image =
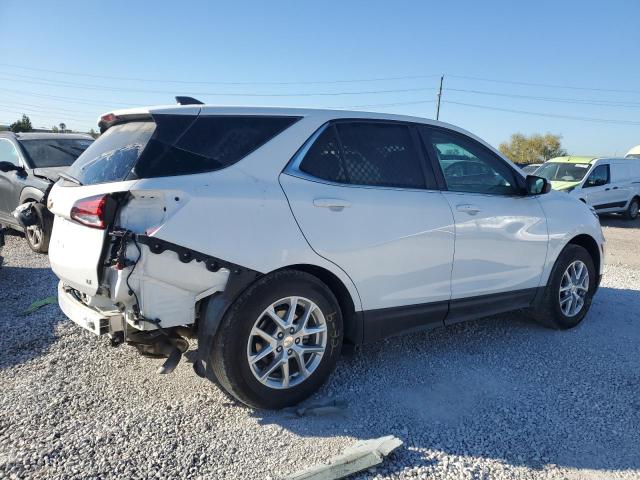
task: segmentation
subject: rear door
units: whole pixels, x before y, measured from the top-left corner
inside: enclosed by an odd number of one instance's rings
[[[453,257],[453,218],[450,207],[436,187],[433,175],[425,161],[413,127],[400,123],[350,121],[327,125],[314,135],[279,178],[300,228],[314,250],[343,269],[354,281],[365,309],[365,341],[431,323],[442,324],[450,294],[450,280]],[[381,309],[385,309],[384,321]]]
[[[455,220],[455,255],[452,274],[452,301],[447,322],[455,322],[469,318],[525,306],[531,301],[539,284],[547,253],[548,238],[546,218],[536,196],[524,196],[515,169],[488,148],[470,137],[447,129],[424,126],[420,130],[446,190],[443,194],[452,209]]]

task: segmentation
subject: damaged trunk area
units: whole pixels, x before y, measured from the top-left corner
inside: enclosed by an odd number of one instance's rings
[[[52,269],[60,279],[59,302],[64,313],[75,322],[97,335],[108,334],[114,345],[126,343],[135,345],[143,354],[169,357],[161,371],[166,373],[172,370],[188,346],[186,338],[195,336],[198,331],[215,332],[215,327],[200,328],[202,304],[225,290],[230,274],[237,275],[247,270],[185,246],[189,236],[162,239],[162,228],[190,201],[189,187],[167,186],[166,176],[199,173],[188,169],[212,168],[200,158],[185,152],[178,143],[198,120],[199,107],[178,115],[137,116],[129,121],[121,118],[87,149],[54,186],[46,203],[55,218],[49,249]],[[220,319],[209,314],[207,322],[216,326]],[[207,359],[206,350],[198,356]],[[225,309],[216,308],[219,316]]]
[[[200,322],[201,301],[225,289],[230,273],[239,274],[242,268],[220,259],[159,238],[155,235],[186,199],[180,192],[128,191],[95,195],[76,202],[72,207],[69,219],[58,218],[52,242],[55,246],[51,265],[62,279],[60,294],[88,308],[81,325],[96,334],[109,334],[113,345],[125,343],[134,345],[142,354],[169,358],[158,372],[167,373],[172,372],[189,345],[187,338],[196,336]],[[73,312],[69,312],[72,319],[77,319]]]

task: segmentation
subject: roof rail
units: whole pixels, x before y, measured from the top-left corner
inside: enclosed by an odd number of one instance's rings
[[[204,103],[192,97],[186,96],[176,96],[175,98],[178,104],[181,105],[203,105]]]

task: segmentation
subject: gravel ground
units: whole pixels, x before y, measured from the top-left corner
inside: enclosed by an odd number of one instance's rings
[[[512,314],[375,343],[340,361],[335,375],[313,400],[340,399],[348,404],[343,413],[314,418],[298,418],[284,412],[254,411],[230,402],[217,388],[194,375],[188,362],[182,362],[171,376],[157,376],[154,371],[161,361],[142,357],[129,347],[110,348],[106,339],[94,337],[65,319],[55,304],[27,316],[19,314],[34,301],[55,294],[55,280],[45,256],[32,255],[21,238],[8,235],[0,277],[0,478],[277,478],[336,454],[357,440],[395,434],[406,444],[380,467],[356,478],[583,479],[640,478],[640,248],[640,224],[618,226],[618,219],[604,219],[610,257],[603,284],[585,321],[577,329],[561,332],[547,330]]]

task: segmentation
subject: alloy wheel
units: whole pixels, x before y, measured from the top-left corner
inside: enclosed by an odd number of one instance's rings
[[[25,232],[28,241],[32,247],[36,249],[40,247],[43,237],[43,231],[41,225],[38,224],[27,227]]]
[[[274,302],[260,314],[253,326],[247,344],[247,360],[254,377],[265,386],[276,389],[287,389],[298,385],[311,376],[318,367],[325,352],[327,341],[327,327],[325,318],[319,307],[312,301],[304,297],[292,296]]]
[[[582,310],[589,287],[589,275],[587,266],[581,260],[576,260],[569,265],[565,271],[560,282],[559,297],[560,308],[563,314],[568,317],[574,317]]]

